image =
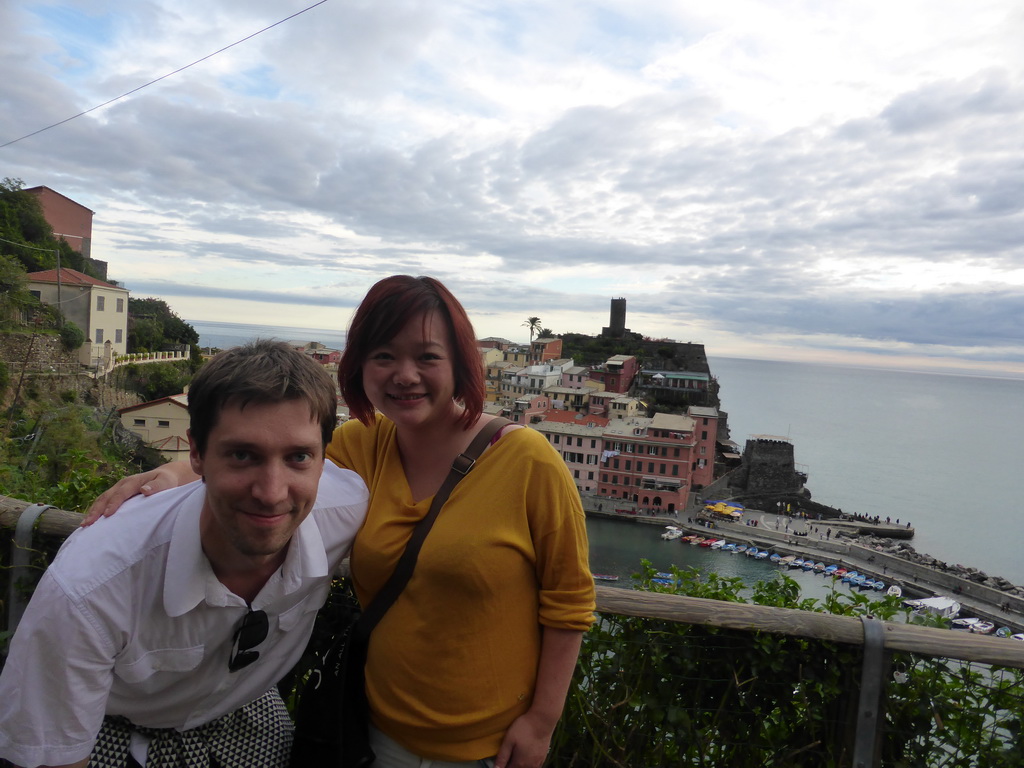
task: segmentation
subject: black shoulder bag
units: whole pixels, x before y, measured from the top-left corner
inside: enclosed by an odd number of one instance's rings
[[[296,686],[294,710],[295,728],[290,763],[291,768],[309,768],[313,766],[339,766],[343,768],[366,768],[376,759],[369,745],[369,712],[365,689],[365,664],[370,633],[399,595],[411,577],[422,543],[455,485],[471,470],[480,454],[498,431],[513,422],[503,418],[495,418],[479,432],[465,452],[457,456],[448,475],[435,496],[427,514],[416,526],[392,575],[366,610],[360,615],[354,601],[341,608],[340,624],[329,637],[326,647],[313,652],[312,665],[304,680]],[[316,642],[317,633],[315,629],[311,643]]]

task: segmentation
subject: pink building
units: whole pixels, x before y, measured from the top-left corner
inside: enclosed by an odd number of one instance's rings
[[[516,423],[526,426],[541,421],[551,406],[550,399],[545,395],[527,395],[517,399],[510,405],[502,408],[501,415]]]
[[[628,392],[639,370],[638,360],[633,356],[623,355],[617,355],[608,359],[604,365],[591,369],[589,379],[603,383],[606,391],[622,394]]]
[[[714,450],[717,433],[717,412],[713,408],[694,409],[687,416],[660,413],[651,418],[635,418],[611,420],[605,430],[598,494],[614,499],[620,499],[647,508],[668,512],[679,511],[687,506],[690,492],[697,492],[712,481],[714,470]]]
[[[582,492],[596,492],[598,488],[598,477],[603,446],[603,434],[608,420],[601,417],[564,411],[549,411],[542,421],[532,425],[534,429],[544,434],[550,444],[561,455],[574,479],[577,488]]]

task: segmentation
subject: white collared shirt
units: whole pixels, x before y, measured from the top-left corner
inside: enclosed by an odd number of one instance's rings
[[[217,580],[200,544],[199,519],[205,493],[201,482],[130,501],[116,514],[70,536],[40,582],[15,635],[0,681],[0,755],[20,765],[71,763],[89,756],[105,714],[123,715],[139,726],[189,729],[223,716],[265,693],[297,662],[306,644],[317,611],[329,590],[330,576],[348,552],[365,515],[368,493],[360,477],[327,461],[314,508],[293,535],[285,560],[252,602],[252,609],[268,613],[270,633],[258,647],[258,660],[233,674],[228,668],[233,636],[249,606]]]

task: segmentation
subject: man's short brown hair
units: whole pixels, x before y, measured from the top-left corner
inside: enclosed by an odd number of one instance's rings
[[[322,366],[300,351],[283,342],[258,340],[219,353],[203,365],[192,380],[188,392],[188,410],[190,417],[190,433],[200,454],[204,454],[209,435],[216,425],[221,410],[228,405],[243,408],[249,403],[267,404],[302,399],[310,406],[311,417],[320,424],[324,447],[330,442],[336,423],[337,398],[335,385],[331,377]]]

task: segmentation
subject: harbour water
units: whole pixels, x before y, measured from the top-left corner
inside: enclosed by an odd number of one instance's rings
[[[952,563],[961,563],[1024,586],[1024,560],[1019,553],[1024,526],[1021,504],[1024,476],[1017,465],[1024,452],[1024,380],[712,357],[709,365],[720,384],[722,409],[728,413],[732,437],[741,447],[749,435],[770,434],[789,437],[794,442],[796,459],[809,473],[808,486],[815,500],[851,512],[910,521],[915,527],[914,549]],[[638,569],[641,557],[651,559],[660,571],[674,565],[710,568],[748,580],[776,573],[767,563],[662,541],[657,527],[591,519],[589,523],[592,570],[627,576]],[[344,347],[344,331],[190,321],[200,335],[200,344],[227,347],[256,337],[316,341],[339,348]],[[823,579],[801,574],[811,597]]]
[[[749,435],[766,433],[791,437],[797,462],[806,465],[813,499],[852,512],[913,523],[916,534],[910,543],[916,550],[950,563],[961,563],[1024,586],[1024,562],[1019,548],[1024,530],[1024,475],[1019,466],[1024,447],[1024,380],[721,358],[710,358],[711,370],[720,382],[722,409],[728,412],[733,439],[742,446]]]

